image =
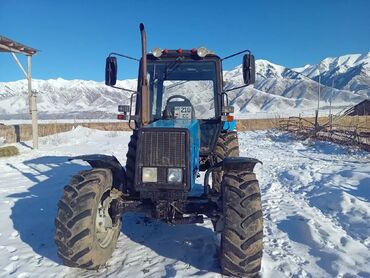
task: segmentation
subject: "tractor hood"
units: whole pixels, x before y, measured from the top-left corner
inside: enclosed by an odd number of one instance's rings
[[[190,139],[190,144],[196,148],[196,150],[197,154],[199,152],[200,144],[200,125],[198,120],[169,119],[170,120],[159,120],[151,123],[143,128],[144,129],[153,128],[158,129],[156,128],[162,129],[160,128],[167,129],[185,129],[189,131]]]
[[[145,128],[176,128],[189,129],[190,131],[198,129],[199,131],[199,124],[197,120],[187,120],[177,119],[175,120],[171,119],[169,120],[159,120],[152,123],[144,127]]]

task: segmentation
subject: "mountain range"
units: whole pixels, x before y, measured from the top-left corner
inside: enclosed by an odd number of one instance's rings
[[[272,63],[266,60],[256,60],[256,83],[252,86],[228,92],[229,103],[235,107],[235,115],[240,118],[263,118],[296,115],[300,114],[308,116],[313,115],[318,103],[318,82],[320,77],[320,112],[328,114],[329,106],[335,114],[370,97],[370,52],[366,54],[351,54],[322,60],[318,65],[307,65],[297,68],[289,68]],[[57,79],[41,80],[33,79],[32,87],[37,93],[38,111],[40,119],[75,118],[115,118],[118,104],[129,104],[130,93],[109,87],[102,82],[82,80],[66,80],[59,78]],[[26,79],[13,82],[0,82],[0,119],[22,119],[29,118],[28,110],[27,83]],[[242,67],[240,65],[229,71],[224,71],[224,81],[227,89],[242,85]],[[118,86],[135,90],[138,82],[134,79],[118,81]],[[202,100],[198,93],[197,100],[201,106]]]

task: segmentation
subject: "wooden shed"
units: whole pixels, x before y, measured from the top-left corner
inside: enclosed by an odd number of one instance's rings
[[[13,57],[15,61],[24,74],[27,79],[28,83],[28,93],[30,109],[32,120],[33,147],[34,149],[38,149],[38,122],[37,109],[36,92],[32,91],[31,66],[31,57],[39,51],[33,48],[32,48],[20,43],[6,37],[0,35],[0,53],[4,52],[5,53],[10,53]],[[27,56],[27,71],[20,62],[15,54],[22,54]]]
[[[352,107],[346,111],[345,112],[344,114],[350,116],[354,116],[358,115],[363,116],[370,115],[370,99],[367,99],[363,101]]]

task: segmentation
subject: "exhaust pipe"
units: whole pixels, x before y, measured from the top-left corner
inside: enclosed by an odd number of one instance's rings
[[[147,70],[147,58],[146,39],[146,35],[144,25],[142,22],[140,25],[141,39],[142,47],[142,51],[141,78],[141,120],[143,125],[147,125],[150,121],[150,98],[148,89]]]

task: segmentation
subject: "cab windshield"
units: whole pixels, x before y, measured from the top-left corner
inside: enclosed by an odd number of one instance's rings
[[[168,118],[178,118],[187,119],[191,118],[200,119],[210,119],[215,117],[215,106],[214,99],[216,92],[216,67],[215,62],[209,61],[191,61],[173,60],[171,61],[162,61],[148,62],[148,77],[152,108],[151,112],[153,120]]]

